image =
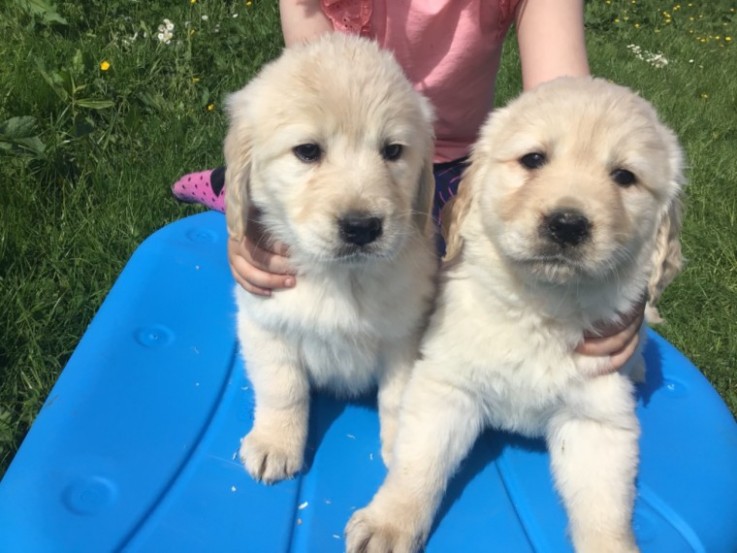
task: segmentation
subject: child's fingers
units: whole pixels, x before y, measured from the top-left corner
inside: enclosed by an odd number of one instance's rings
[[[280,242],[274,243],[271,250],[262,248],[258,243],[251,240],[246,236],[244,240],[238,245],[237,252],[241,257],[251,261],[255,267],[265,272],[282,275],[293,274],[293,270],[286,255],[288,249],[287,246]]]
[[[272,290],[286,288],[293,286],[295,280],[293,275],[283,273],[279,270],[289,269],[286,265],[286,258],[281,257],[259,249],[249,249],[247,243],[231,240],[228,245],[228,254],[231,270],[237,282],[248,291],[260,295],[270,295]]]
[[[636,345],[639,341],[639,332],[644,320],[645,301],[642,301],[629,313],[623,317],[621,321],[615,324],[597,325],[594,331],[585,333],[583,342],[576,348],[576,352],[584,355],[597,356],[615,355],[628,349],[635,349],[627,347],[634,341]]]

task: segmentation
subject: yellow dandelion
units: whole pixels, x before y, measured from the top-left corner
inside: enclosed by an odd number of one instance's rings
[[[211,103],[207,105],[207,111],[211,112],[215,110],[215,104],[213,103]]]
[[[640,24],[638,23],[634,23],[634,28],[638,29],[640,28]]]
[[[706,93],[701,93],[700,97],[703,99],[708,99],[709,97],[710,96]]]
[[[245,3],[245,4],[247,7],[251,7],[252,6],[252,2],[251,0],[247,0]]]
[[[103,60],[99,65],[101,71],[107,71],[110,69],[111,65],[109,61],[105,60]]]
[[[619,18],[615,18],[614,21],[615,24],[618,24],[620,22]]]
[[[724,38],[725,42],[730,42],[732,41],[732,37],[730,36],[725,36]]]
[[[197,76],[193,76],[191,80],[193,84],[200,82],[201,78]]]
[[[197,0],[190,0],[190,4],[196,4],[197,2]]]

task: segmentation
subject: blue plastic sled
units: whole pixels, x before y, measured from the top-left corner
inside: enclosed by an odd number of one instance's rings
[[[306,467],[298,478],[269,487],[252,481],[236,457],[240,439],[251,427],[253,398],[238,352],[234,323],[233,283],[225,256],[226,231],[222,215],[209,212],[175,222],[150,237],[136,251],[81,340],[0,485],[0,551],[12,553],[55,552],[182,552],[327,553],[344,551],[343,529],[352,512],[368,502],[386,474],[379,453],[377,412],[373,401],[343,403],[318,394],[313,401]],[[717,394],[693,365],[656,333],[652,333],[647,350],[647,383],[639,388],[638,413],[642,424],[641,461],[634,526],[643,552],[664,553],[692,552],[729,553],[737,552],[737,423]],[[427,548],[428,553],[521,552],[559,553],[570,551],[565,514],[552,485],[543,443],[492,432],[485,433],[450,485]]]

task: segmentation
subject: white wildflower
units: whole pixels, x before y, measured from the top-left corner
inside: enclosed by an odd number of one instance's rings
[[[648,63],[654,67],[659,68],[665,67],[669,63],[662,53],[655,53],[647,52],[645,59]]]
[[[631,51],[638,59],[643,59],[642,56],[642,50],[640,46],[633,44],[629,44],[628,46],[627,44],[627,49]]]
[[[205,14],[201,16],[201,20],[203,21],[207,21],[209,19],[208,15]]]
[[[627,49],[630,50],[637,59],[644,61],[656,68],[661,68],[666,66],[669,62],[661,52],[654,53],[643,49],[639,46],[634,44],[627,45]]]
[[[165,44],[169,44],[173,38],[174,30],[175,26],[169,19],[165,18],[162,23],[162,24],[158,26],[158,32],[157,37],[159,41]]]

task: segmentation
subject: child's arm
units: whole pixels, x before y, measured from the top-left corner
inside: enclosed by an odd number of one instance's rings
[[[332,30],[332,25],[322,11],[319,0],[280,0],[279,4],[282,32],[286,46],[309,40],[319,35]]]
[[[516,28],[522,68],[523,86],[526,90],[534,87],[543,82],[562,76],[583,76],[589,73],[584,35],[583,6],[582,0],[522,0],[517,9],[516,20]]]

